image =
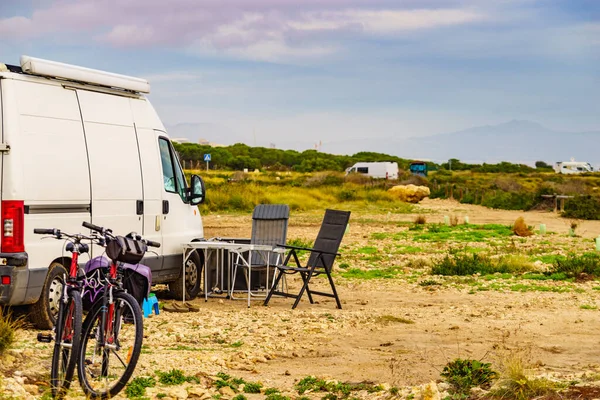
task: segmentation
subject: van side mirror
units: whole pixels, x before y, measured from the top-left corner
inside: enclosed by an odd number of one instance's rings
[[[201,177],[192,174],[188,196],[188,202],[192,205],[198,205],[204,202],[205,198],[205,186],[204,182]]]

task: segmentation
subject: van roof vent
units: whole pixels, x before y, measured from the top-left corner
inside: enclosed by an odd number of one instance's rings
[[[79,82],[126,90],[135,92],[146,93],[150,93],[150,86],[148,81],[144,79],[117,74],[93,69],[25,56],[21,56],[20,62],[23,72],[35,75],[45,76]]]

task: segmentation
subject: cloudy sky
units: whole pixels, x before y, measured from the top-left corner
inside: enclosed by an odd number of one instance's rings
[[[404,137],[430,135],[516,119],[530,119],[553,129],[575,131],[600,130],[600,0],[76,0],[0,0],[0,62],[17,65],[22,54],[147,78],[151,84],[150,98],[166,125],[195,124],[214,142],[229,135],[250,144],[266,145],[296,138],[315,143],[369,137]]]

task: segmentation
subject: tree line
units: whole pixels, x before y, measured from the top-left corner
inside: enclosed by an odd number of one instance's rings
[[[353,155],[337,155],[320,152],[316,150],[307,150],[300,152],[293,150],[285,150],[261,147],[253,147],[239,143],[230,146],[216,147],[191,143],[173,143],[186,169],[205,168],[204,154],[211,154],[211,160],[208,168],[218,170],[253,170],[257,169],[277,171],[288,170],[302,172],[335,171],[343,171],[357,162],[379,162],[384,161],[397,162],[400,169],[408,170],[410,163],[417,160],[412,160],[375,152],[360,152]],[[480,172],[497,172],[501,173],[530,172],[545,170],[552,170],[551,166],[542,161],[536,162],[536,168],[525,165],[506,162],[495,164],[472,164],[464,163],[457,159],[451,159],[444,163],[439,164],[427,161],[429,170],[450,170],[455,171],[468,170]]]

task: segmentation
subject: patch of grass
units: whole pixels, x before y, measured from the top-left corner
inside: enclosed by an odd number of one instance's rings
[[[4,307],[0,306],[0,355],[10,348],[14,342],[15,338],[15,331],[21,327],[23,322],[23,318],[14,318],[11,312]]]
[[[356,268],[352,268],[339,272],[341,276],[345,278],[369,280],[370,279],[389,279],[394,278],[404,273],[401,267],[397,266],[381,269],[371,269],[365,270]]]
[[[288,239],[286,244],[290,245],[291,246],[307,248],[312,248],[313,244],[312,241],[306,240],[299,238],[294,238],[292,239]],[[299,257],[302,255],[307,253],[307,251],[303,250],[297,250],[296,252]]]
[[[424,251],[423,248],[415,246],[409,246],[399,245],[398,247],[397,245],[397,249],[395,252],[396,254],[400,253],[401,254],[415,254],[420,253]]]
[[[338,395],[342,398],[346,398],[354,391],[358,391],[365,390],[370,393],[378,392],[384,390],[381,386],[366,382],[360,383],[345,383],[328,381],[314,376],[307,376],[298,382],[295,387],[299,394],[303,394],[308,391],[313,392],[326,392],[337,397],[338,399]]]
[[[291,399],[287,396],[283,396],[281,393],[277,392],[275,393],[273,393],[266,396],[265,400],[289,400]]]
[[[267,396],[280,393],[279,389],[275,388],[267,388],[264,394]]]
[[[526,400],[535,398],[556,392],[556,385],[546,379],[531,378],[527,373],[529,367],[522,354],[518,352],[513,352],[504,356],[501,361],[501,371],[497,387],[490,392],[491,395],[503,399]]]
[[[156,384],[156,380],[152,377],[137,377],[132,380],[127,386],[125,390],[125,393],[128,398],[137,398],[141,397],[145,395],[145,389],[149,387],[154,387]]]
[[[491,363],[483,363],[477,360],[463,359],[458,358],[446,364],[440,375],[452,386],[454,393],[461,395],[467,395],[471,388],[484,385],[488,385],[498,374],[491,369]]]
[[[504,272],[513,273],[522,273],[534,270],[534,266],[528,257],[522,255],[516,254],[510,254],[508,255],[504,255],[499,258],[496,264],[496,269]]]
[[[188,376],[184,375],[183,371],[178,369],[172,369],[167,372],[158,371],[154,371],[159,378],[159,382],[164,385],[178,385],[182,384],[186,382],[193,382],[198,383],[199,379],[194,376]]]
[[[585,304],[580,306],[580,309],[589,310],[597,310],[598,308],[597,306]]]
[[[260,393],[260,391],[263,385],[261,383],[257,383],[249,382],[245,384],[244,388],[244,392],[247,393]]]
[[[415,322],[411,320],[402,317],[398,317],[390,315],[382,315],[376,319],[380,322],[391,322],[407,324],[414,324]]]
[[[458,276],[472,275],[476,273],[485,274],[491,274],[495,272],[500,272],[495,269],[490,259],[484,255],[477,254],[451,253],[446,255],[443,259],[434,264],[431,270],[431,275],[460,275]]]
[[[417,241],[429,241],[438,242],[443,241],[466,242],[482,242],[491,238],[502,238],[511,236],[512,232],[510,227],[497,224],[473,225],[463,225],[449,226],[438,224],[433,224],[428,226],[428,232],[416,235],[412,238]]]
[[[247,400],[247,397],[246,396],[242,394],[239,394],[235,396],[231,399],[234,400]]]
[[[535,285],[518,284],[510,286],[510,290],[516,292],[546,292],[561,293],[570,292],[571,288],[563,286],[549,286]]]
[[[424,280],[418,283],[419,286],[427,287],[430,286],[442,285],[441,283],[433,279],[426,279],[428,280]]]
[[[577,277],[584,273],[591,276],[600,277],[600,254],[596,253],[585,253],[581,255],[571,254],[566,257],[557,257],[554,262],[550,272],[564,273],[569,277]]]
[[[233,343],[230,346],[234,348],[238,348],[242,346],[243,344],[243,342],[241,341],[237,341]]]
[[[356,250],[356,253],[370,255],[378,253],[378,251],[377,247],[371,246],[365,246]]]
[[[177,345],[177,346],[169,348],[166,350],[177,351],[202,351],[205,349],[199,348],[198,348],[182,345]]]

